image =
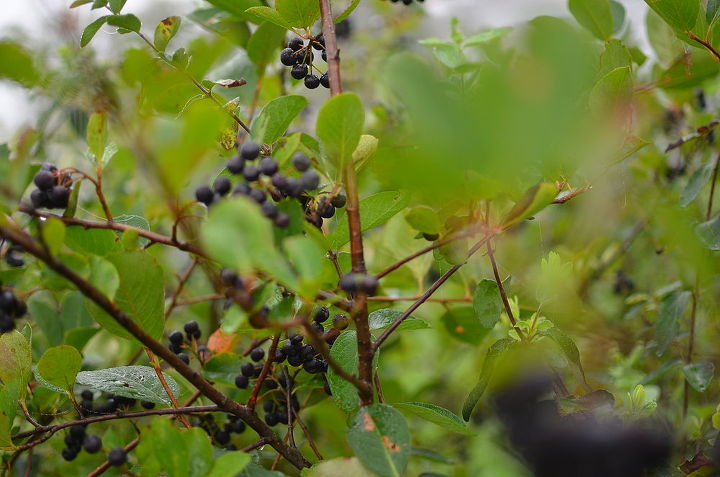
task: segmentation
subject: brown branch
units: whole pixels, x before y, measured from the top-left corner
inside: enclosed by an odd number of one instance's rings
[[[102,309],[139,341],[174,368],[197,389],[225,411],[236,415],[242,419],[291,463],[299,469],[309,465],[300,452],[287,446],[258,416],[253,410],[234,401],[217,389],[200,374],[182,361],[178,356],[148,334],[128,315],[119,308],[98,289],[36,243],[29,235],[9,224],[6,219],[0,219],[0,235],[20,246],[28,253],[43,261],[51,269],[75,285],[80,292]]]
[[[177,305],[179,297],[191,275],[198,263],[198,259],[194,257],[190,264],[185,271],[179,278],[179,282],[173,294],[170,302],[164,316],[166,321],[170,315]]]
[[[422,295],[418,295],[413,297],[401,297],[379,296],[368,297],[368,301],[393,302],[414,301],[419,299]],[[466,302],[472,302],[474,298],[467,296],[465,297],[456,297],[440,298],[432,297],[427,299],[426,302],[431,302],[445,304],[445,303]]]
[[[175,396],[166,381],[157,358],[149,348],[145,348],[149,361],[155,372],[164,390],[171,402],[173,408],[181,408]],[[186,429],[190,429],[192,427],[187,419],[184,415],[178,415],[179,419]]]
[[[60,216],[53,214],[39,211],[35,209],[26,207],[20,207],[19,211],[32,216],[44,218],[52,217],[61,220],[66,226],[80,226],[89,229],[108,229],[123,232],[129,230],[135,231],[140,236],[153,242],[177,248],[177,249],[188,252],[201,257],[205,257],[204,253],[195,245],[185,242],[176,241],[169,237],[139,228],[115,222],[101,222]]]
[[[713,205],[717,179],[720,166],[720,154],[716,159],[715,164],[712,175],[711,180],[710,192],[708,202],[706,209],[705,221],[709,221],[711,217]]]
[[[342,85],[340,67],[340,59],[331,7],[330,0],[319,0],[321,15],[323,36],[325,41],[325,48],[328,62],[328,74],[329,78],[331,95],[334,96],[342,93]]]
[[[253,389],[247,403],[247,407],[254,410],[259,392],[264,382],[275,359],[275,354],[280,337],[280,333],[277,333],[273,338],[264,365]]]
[[[382,344],[400,325],[404,321],[418,308],[424,303],[455,273],[464,265],[464,263],[453,266],[444,274],[419,298],[401,315],[377,338],[373,344],[373,352],[375,352]],[[468,252],[466,260],[472,256],[495,235],[490,233],[474,245]]]
[[[671,143],[666,147],[665,152],[669,152],[680,147],[684,144],[688,142],[693,141],[702,137],[706,135],[714,129],[720,124],[720,120],[714,120],[709,123],[705,125],[701,126],[693,133],[687,136],[681,138]]]
[[[716,61],[720,61],[720,52],[713,47],[710,43],[698,37],[692,32],[688,31],[687,33],[689,38],[704,47],[713,56]]]
[[[226,298],[226,295],[222,294],[216,293],[215,294],[211,294],[183,299],[178,299],[176,302],[176,306],[182,306],[200,303],[213,300],[222,299]]]
[[[488,240],[487,247],[487,254],[492,266],[494,278],[500,294],[505,311],[513,327],[516,331],[520,339],[524,341],[525,337],[523,332],[517,325],[517,321],[513,314],[508,297],[499,273],[496,261],[494,257],[494,251],[491,243]]]

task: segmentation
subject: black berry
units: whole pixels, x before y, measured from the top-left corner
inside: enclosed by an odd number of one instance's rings
[[[141,406],[145,409],[149,410],[154,409],[156,405],[154,402],[142,400],[141,402]]]
[[[319,85],[320,87],[320,80],[317,75],[311,74],[309,75],[308,75],[304,78],[304,82],[305,86],[309,89],[316,89]]]
[[[325,321],[329,318],[329,311],[327,307],[323,306],[319,308],[315,314],[314,319],[315,322],[321,323]]]
[[[293,66],[291,70],[291,76],[295,79],[299,80],[304,78],[308,73],[308,66],[305,64],[298,64],[294,66]]]
[[[222,196],[223,196],[229,193],[231,189],[231,183],[228,177],[224,176],[220,176],[215,179],[213,184],[214,192]]]
[[[249,380],[248,376],[242,375],[237,375],[235,379],[235,385],[240,389],[245,389],[247,388],[249,384]]]
[[[244,166],[244,159],[240,156],[235,156],[229,160],[226,165],[227,170],[232,174],[236,175],[242,173]]]
[[[253,160],[258,158],[260,154],[260,145],[253,141],[247,141],[242,144],[240,149],[240,153],[241,157],[247,160]]]
[[[195,192],[196,199],[200,202],[208,206],[212,203],[214,198],[214,194],[212,190],[209,186],[204,185],[197,188]]]
[[[281,51],[280,59],[282,64],[286,66],[293,66],[296,62],[295,51],[291,48],[286,48]]]
[[[169,336],[169,341],[173,344],[180,345],[183,343],[184,339],[182,332],[175,330]]]
[[[119,447],[115,447],[110,450],[107,457],[108,463],[112,466],[117,467],[123,465],[127,460],[127,453],[123,448]]]
[[[306,190],[314,190],[318,188],[320,183],[320,177],[318,173],[314,170],[306,170],[301,178],[303,187]]]
[[[102,441],[100,437],[96,435],[86,435],[83,441],[83,447],[87,453],[93,454],[97,452],[101,449],[102,445]]]
[[[296,51],[300,50],[304,45],[304,42],[302,38],[298,37],[294,37],[289,41],[287,46],[291,49],[291,50]]]
[[[250,354],[250,357],[253,361],[258,362],[262,360],[265,356],[265,352],[263,348],[254,348]]]
[[[292,160],[293,165],[297,171],[304,172],[309,169],[311,165],[311,161],[309,157],[302,153],[297,153],[293,155]]]
[[[264,157],[260,162],[260,169],[261,173],[267,176],[273,176],[278,170],[278,164],[276,160],[271,157]]]
[[[254,182],[259,178],[260,174],[260,170],[256,166],[252,165],[246,165],[243,171],[243,175],[246,180],[250,182]]]
[[[36,186],[41,190],[46,191],[52,189],[56,182],[55,178],[52,172],[44,170],[40,170],[35,176],[33,181]]]
[[[337,208],[342,208],[346,205],[347,199],[347,197],[342,193],[338,193],[331,201],[331,205],[332,205]]]

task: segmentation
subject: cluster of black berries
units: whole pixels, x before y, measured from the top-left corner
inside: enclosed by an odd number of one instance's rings
[[[177,330],[170,333],[169,338],[169,349],[179,357],[185,364],[189,364],[190,360],[188,354],[184,352],[184,345],[190,345],[200,339],[202,333],[197,322],[193,320],[186,322],[183,327],[185,334]],[[205,346],[198,346],[197,348],[198,352],[204,352]]]
[[[325,43],[323,35],[319,35],[309,38],[307,45],[301,37],[292,38],[288,43],[286,48],[281,51],[280,59],[282,64],[286,66],[292,67],[290,74],[296,80],[304,79],[305,86],[309,89],[315,89],[321,85],[329,89],[329,77],[327,72],[318,77],[313,71],[314,49],[321,51],[321,57],[327,63],[327,54],[325,48]]]
[[[64,440],[66,446],[62,451],[62,457],[67,461],[71,461],[75,459],[80,452],[83,449],[90,454],[94,454],[101,450],[102,446],[102,441],[99,436],[86,433],[86,425],[77,424],[70,427],[69,431]]]
[[[33,182],[37,188],[32,191],[30,197],[34,208],[62,209],[67,208],[71,192],[72,179],[67,175],[61,174],[55,166],[50,164],[44,164],[34,177]]]
[[[293,198],[299,200],[305,211],[305,220],[321,228],[323,218],[331,218],[339,207],[344,207],[347,198],[340,192],[333,195],[320,194],[316,200],[307,194],[320,188],[320,175],[312,167],[312,162],[308,156],[302,153],[296,153],[292,159],[292,164],[299,176],[279,172],[279,164],[274,158],[267,156],[261,157],[261,149],[258,143],[247,140],[240,148],[239,153],[227,162],[226,168],[233,176],[243,176],[233,189],[231,180],[226,176],[219,176],[214,182],[212,187],[201,186],[195,190],[196,199],[209,207],[233,191],[233,195],[245,195],[259,204],[264,215],[278,227],[285,228],[290,225],[290,216],[278,209],[277,202],[285,198]]]
[[[212,439],[214,444],[220,447],[223,447],[228,450],[237,450],[237,447],[231,443],[232,434],[240,434],[244,432],[246,428],[245,424],[241,419],[234,415],[228,413],[226,422],[221,429],[211,415],[200,415],[192,421],[193,426],[203,429]]]
[[[24,251],[22,247],[13,244],[7,248],[5,252],[4,259],[7,265],[12,268],[17,268],[25,266],[25,262],[21,255]]]
[[[20,318],[27,313],[27,307],[26,303],[15,295],[11,289],[7,288],[0,288],[0,333],[5,333],[15,329],[15,319]]]
[[[93,392],[86,389],[81,394],[81,401],[80,406],[83,411],[89,414],[113,414],[117,412],[127,411],[137,403],[137,399],[116,395],[111,393],[106,396],[105,402],[99,403],[93,402],[95,401]],[[140,403],[143,408],[149,410],[155,408],[155,402],[141,400]]]
[[[498,393],[495,400],[497,412],[507,431],[510,443],[522,455],[537,477],[643,477],[667,460],[670,454],[672,440],[668,433],[652,426],[639,423],[624,425],[613,419],[601,419],[586,411],[560,415],[555,401],[541,398],[551,391],[552,378],[544,373],[527,376]]]
[[[369,295],[373,295],[377,291],[378,285],[378,279],[372,275],[356,273],[351,272],[342,276],[339,281],[339,287],[344,291],[351,293],[358,292],[363,292]]]

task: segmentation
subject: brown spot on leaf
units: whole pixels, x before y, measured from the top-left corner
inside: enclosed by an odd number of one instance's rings
[[[374,422],[372,418],[368,412],[365,412],[363,416],[363,429],[367,432],[371,432],[375,431],[376,427]]]
[[[456,333],[464,333],[465,331],[464,327],[460,325],[458,325],[455,329]]]
[[[396,452],[400,450],[400,446],[399,446],[393,442],[392,441],[388,436],[383,436],[382,440],[384,445],[388,450],[392,452]]]

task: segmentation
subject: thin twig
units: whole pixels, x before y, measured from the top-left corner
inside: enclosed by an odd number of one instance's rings
[[[167,320],[174,309],[177,306],[179,297],[191,275],[198,263],[197,257],[192,259],[190,265],[186,269],[184,273],[180,276],[178,284],[172,296],[171,300],[165,313],[165,320]]]
[[[247,408],[254,409],[256,404],[258,395],[275,359],[275,354],[280,337],[280,333],[277,333],[273,338],[266,360],[249,398],[247,402]]]
[[[491,243],[488,240],[487,247],[487,255],[490,260],[492,266],[494,278],[500,294],[505,311],[513,327],[516,331],[521,339],[524,340],[524,333],[518,328],[516,319],[512,311],[506,291],[499,273],[496,261],[494,257],[494,251]]]
[[[160,362],[149,348],[145,348],[149,361],[155,372],[161,384],[172,404],[173,408],[181,408],[174,394],[168,385],[160,366]],[[192,427],[186,417],[182,414],[177,417],[185,427],[186,429],[190,429]]]
[[[109,461],[107,460],[87,475],[86,477],[97,477],[101,475],[109,469],[110,465]],[[126,453],[131,452],[139,443],[141,437],[138,436],[125,446],[124,449]]]

